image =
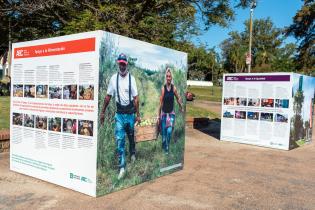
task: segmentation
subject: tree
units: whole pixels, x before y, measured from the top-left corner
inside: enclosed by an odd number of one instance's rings
[[[189,66],[190,75],[194,78],[204,79],[205,77],[210,78],[216,68],[216,61],[218,56],[204,46],[194,46],[191,41],[192,36],[196,35],[216,24],[225,27],[234,17],[234,7],[247,7],[250,0],[233,0],[234,6],[230,0],[157,0],[123,0],[119,1],[109,0],[30,0],[26,1],[12,0],[0,0],[0,34],[9,34],[9,29],[8,25],[10,20],[12,27],[11,33],[13,42],[30,40],[94,30],[103,30],[160,45],[191,53],[188,60],[193,63]],[[8,45],[8,36],[1,36],[0,41],[0,55],[6,50]]]
[[[289,43],[291,44],[286,44],[285,46],[281,48],[276,51],[275,56],[271,64],[271,67],[273,71],[282,72],[295,72],[296,70],[296,64],[295,60],[296,50],[296,45],[293,43]]]
[[[252,53],[252,61],[253,71],[271,71],[271,64],[276,55],[277,50],[280,48],[283,41],[282,30],[278,28],[276,28],[270,18],[265,19],[260,19],[254,20],[253,26]],[[249,21],[244,22],[245,30],[241,32],[234,31],[229,33],[229,38],[225,40],[221,43],[222,55],[224,62],[224,67],[230,72],[246,72],[245,56],[248,51],[249,33]]]
[[[290,146],[293,147],[291,146],[295,147],[296,145],[296,141],[303,139],[304,135],[304,127],[302,115],[302,109],[304,101],[304,95],[303,90],[299,90],[301,89],[297,90],[295,94],[294,93],[293,108],[294,114],[292,118],[291,117],[291,122],[293,125],[293,129],[291,130],[290,141]]]
[[[235,31],[229,33],[230,37],[221,43],[222,55],[224,59],[224,68],[228,70],[230,72],[238,73],[240,72],[244,72],[246,69],[245,56],[248,49],[247,50],[247,45],[246,40],[242,35]]]
[[[7,36],[0,36],[0,55],[8,48],[9,34],[11,35],[11,41],[13,42],[24,41],[41,38],[61,35],[61,27],[66,23],[69,18],[75,14],[76,7],[73,7],[70,11],[69,8],[73,5],[73,1],[69,0],[59,0],[55,1],[49,0],[31,0],[27,1],[11,0],[0,0],[0,33]]]
[[[229,0],[172,0],[168,1],[162,0],[134,0],[130,1],[124,0],[120,1],[108,0],[94,0],[90,1],[86,0],[81,1],[77,0],[31,0],[27,1],[11,0],[1,0],[0,9],[0,16],[1,30],[2,34],[8,34],[8,25],[9,19],[13,22],[14,28],[12,32],[13,41],[22,41],[39,38],[99,29],[127,36],[168,46],[176,39],[186,40],[192,35],[196,34],[200,28],[207,29],[215,23],[225,27],[234,17],[234,12]],[[245,7],[248,0],[234,0],[239,1],[237,6]],[[197,16],[201,18],[204,28],[197,24],[196,18]],[[8,43],[8,37],[2,37],[2,43]]]
[[[191,42],[184,42],[178,43],[175,46],[176,49],[187,52],[188,54],[188,78],[194,80],[209,80],[213,81],[213,74],[217,74],[219,63],[219,56],[216,52],[214,48],[209,49],[206,45],[202,44],[198,46],[194,46]]]
[[[311,74],[315,76],[315,34],[314,30],[315,26],[314,22],[315,18],[315,0],[304,0],[304,4],[300,10],[296,14],[293,18],[293,23],[287,28],[286,33],[287,36],[293,36],[298,39],[300,43],[298,49],[298,53],[297,60],[298,68],[307,74]]]
[[[254,57],[254,66],[261,66],[266,64],[270,64],[273,58],[274,58],[275,52],[281,45],[283,41],[283,37],[281,36],[282,32],[282,29],[276,28],[274,24],[270,18],[266,18],[268,19],[260,19],[254,20],[253,27],[253,39],[252,50]],[[249,33],[249,23],[248,21],[245,23],[247,26],[244,34],[246,38],[244,39],[250,39],[248,38],[247,38]]]
[[[82,2],[83,8],[63,29],[65,33],[69,33],[80,32],[88,30],[95,30],[100,29],[138,39],[169,47],[173,47],[176,41],[187,41],[193,36],[199,34],[202,29],[208,30],[214,23],[225,27],[234,17],[234,12],[229,0],[184,0],[180,1],[172,0],[171,1],[159,0],[154,1],[150,0],[135,0],[133,1],[101,1],[86,1]],[[237,6],[244,6],[248,0],[242,0]],[[201,18],[202,25],[197,25],[197,16]]]

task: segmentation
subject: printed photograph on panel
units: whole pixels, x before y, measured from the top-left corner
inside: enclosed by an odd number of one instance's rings
[[[182,169],[183,165],[185,138],[185,100],[187,65],[187,55],[181,52],[105,32],[101,44],[100,53],[99,112],[97,174],[97,194],[102,195],[150,180],[173,172]]]
[[[313,116],[314,108],[315,86],[315,78],[298,74],[294,74],[292,95],[293,99],[293,117],[291,118],[290,143],[290,148],[294,148],[302,145],[306,143],[311,142],[312,138],[312,132]]]

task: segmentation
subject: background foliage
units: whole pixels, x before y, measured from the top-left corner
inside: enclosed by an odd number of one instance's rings
[[[0,51],[0,55],[4,54],[8,48],[9,39],[13,42],[24,41],[63,35],[94,30],[103,30],[183,51],[188,53],[188,78],[196,80],[213,80],[216,84],[223,72],[246,72],[245,55],[248,48],[248,20],[245,24],[243,32],[230,32],[230,38],[222,42],[221,50],[209,48],[206,44],[193,44],[192,38],[204,32],[215,24],[226,28],[235,17],[235,7],[248,8],[250,0],[135,0],[124,0],[120,1],[108,0],[30,0],[26,1],[12,0],[0,0]],[[253,55],[254,59],[253,72],[288,71],[300,72],[315,76],[314,25],[315,0],[303,0],[304,4],[293,18],[291,25],[286,28],[276,28],[270,18],[254,20]],[[296,44],[285,45],[283,41],[286,36],[293,36],[299,40]]]

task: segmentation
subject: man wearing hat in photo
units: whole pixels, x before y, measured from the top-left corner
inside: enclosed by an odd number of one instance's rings
[[[105,117],[105,111],[113,95],[115,97],[116,105],[117,110],[115,116],[115,135],[117,150],[119,158],[119,166],[120,170],[119,172],[118,179],[120,179],[124,176],[125,172],[126,165],[125,144],[125,135],[126,133],[129,141],[129,152],[131,161],[134,162],[136,158],[135,142],[134,135],[134,126],[136,122],[140,123],[141,121],[139,111],[139,102],[137,88],[135,79],[129,72],[127,67],[128,65],[127,56],[124,54],[119,54],[117,61],[119,68],[119,72],[113,75],[110,80],[107,91],[107,95],[105,98],[104,105],[100,116],[101,124],[103,125]]]

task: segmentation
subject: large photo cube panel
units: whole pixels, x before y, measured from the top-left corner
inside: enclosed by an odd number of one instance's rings
[[[11,135],[10,166],[11,170],[44,180],[93,196],[98,196],[129,187],[182,169],[184,161],[185,129],[185,102],[187,63],[187,54],[177,51],[103,31],[90,32],[13,44],[11,109],[10,114],[10,129]],[[141,119],[141,123],[137,117],[137,109]],[[105,101],[109,102],[104,108]]]

